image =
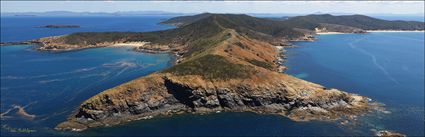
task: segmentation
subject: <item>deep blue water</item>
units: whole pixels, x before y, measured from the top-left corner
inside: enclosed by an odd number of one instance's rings
[[[393,113],[384,115],[379,118],[370,117],[364,120],[363,123],[369,123],[379,128],[397,131],[409,135],[424,135],[424,32],[412,32],[390,33],[386,32],[384,33],[354,34],[332,35],[323,35],[319,36],[317,41],[313,42],[301,42],[295,43],[300,48],[289,49],[286,65],[289,69],[287,73],[303,79],[327,86],[370,97],[374,100],[385,104],[387,109]]]
[[[52,128],[67,117],[82,101],[102,91],[136,78],[142,76],[161,70],[170,66],[173,59],[169,54],[151,54],[135,52],[128,48],[99,48],[60,53],[34,51],[31,45],[22,45],[20,46],[12,46],[0,47],[1,53],[1,113],[7,112],[13,105],[26,106],[25,110],[30,114],[36,115],[36,118],[32,120],[25,119],[16,114],[16,109],[6,114],[7,118],[2,118],[1,123],[1,135],[36,135],[57,134]],[[74,32],[99,31],[148,31],[168,29],[174,27],[166,25],[159,25],[158,22],[169,17],[160,16],[156,17],[149,16],[145,17],[71,17],[67,18],[57,17],[9,17],[1,18],[1,40],[5,42],[8,41],[17,41],[28,40],[47,36],[62,35]],[[82,28],[70,29],[61,29],[33,28],[36,26],[47,25],[50,24],[65,24],[80,25]],[[33,133],[13,133],[13,130],[18,130],[24,128],[37,131]]]
[[[301,47],[290,49],[287,53],[289,57],[286,65],[290,68],[286,73],[327,86],[341,89],[370,97],[375,100],[386,104],[392,114],[385,114],[373,115],[360,118],[358,125],[342,125],[337,122],[295,122],[283,117],[275,115],[261,115],[250,113],[221,113],[206,115],[194,115],[188,114],[171,117],[163,117],[147,120],[136,121],[128,124],[111,127],[91,129],[80,133],[66,132],[59,132],[51,129],[57,124],[64,120],[82,101],[104,90],[128,81],[169,67],[173,57],[167,54],[148,54],[134,52],[127,48],[98,48],[62,53],[40,52],[34,51],[30,45],[0,47],[1,53],[1,113],[5,112],[15,105],[26,106],[25,110],[30,114],[36,115],[35,119],[29,120],[17,115],[15,109],[7,114],[8,117],[1,120],[1,135],[43,135],[131,135],[263,135],[373,135],[372,129],[388,129],[411,135],[423,135],[424,109],[423,101],[424,63],[424,46],[423,33],[372,33],[364,35],[335,35],[319,36],[318,42],[305,42],[295,43]],[[157,17],[150,16],[146,17],[9,17],[1,18],[1,42],[29,40],[47,36],[62,35],[74,32],[99,31],[147,31],[169,29],[174,27],[156,24],[167,17],[161,16]],[[81,25],[76,29],[50,29],[33,27],[49,24],[60,24]],[[17,133],[12,131],[17,129],[28,129],[35,132],[29,133]]]
[[[71,33],[76,32],[94,32],[117,31],[132,31],[130,32],[149,31],[160,30],[174,28],[173,26],[167,25],[163,25],[157,24],[162,20],[172,17],[170,16],[145,16],[141,17],[1,17],[1,42],[12,42],[29,40],[43,37],[50,36],[62,35]],[[79,25],[81,28],[63,28],[59,29],[43,28],[37,28],[37,26],[51,25],[49,24],[60,25]]]
[[[15,114],[16,109],[6,115],[11,117],[2,119],[2,126],[5,125],[15,128],[28,128],[37,130],[37,134],[46,132],[47,128],[53,127],[61,121],[65,120],[68,115],[84,100],[102,91],[136,78],[165,68],[171,65],[171,57],[167,54],[155,54],[137,53],[128,48],[100,48],[83,50],[74,52],[58,53],[41,52],[33,51],[31,46],[10,46],[1,48],[1,113],[5,112],[14,105],[27,106],[25,110],[30,114],[36,114],[35,120],[26,120]],[[3,132],[4,128],[2,128],[2,135],[8,131]]]

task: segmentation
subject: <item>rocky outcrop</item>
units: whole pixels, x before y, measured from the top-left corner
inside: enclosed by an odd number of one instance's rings
[[[226,37],[222,41],[210,46],[206,49],[185,56],[180,63],[169,69],[146,76],[107,90],[83,102],[76,112],[71,115],[68,120],[58,125],[55,129],[80,131],[90,127],[107,126],[119,124],[134,120],[184,113],[207,113],[220,111],[233,112],[250,112],[282,115],[298,121],[317,120],[334,120],[355,115],[363,114],[372,108],[368,98],[334,89],[328,89],[316,84],[309,82],[278,72],[277,62],[279,54],[278,50],[268,43],[252,39],[246,36],[242,35],[231,29],[227,29],[213,37]]]
[[[144,78],[138,79],[101,93],[84,102],[80,107],[76,113],[72,115],[68,121],[57,126],[57,129],[84,130],[88,127],[94,127],[120,124],[128,121],[159,116],[183,113],[206,113],[220,111],[240,112],[247,111],[259,113],[276,114],[287,116],[292,119],[301,121],[308,120],[331,120],[346,116],[361,114],[368,110],[368,102],[367,98],[333,89],[326,89],[318,85],[289,76],[277,73],[273,74],[273,79],[265,81],[244,80],[214,81],[206,80],[198,76],[177,76],[168,73],[164,74],[154,74]]]
[[[383,130],[382,131],[378,131],[376,134],[376,136],[383,137],[406,137],[406,135],[399,133],[391,131]]]
[[[202,14],[198,16],[176,18],[163,22],[180,26],[175,29],[151,32],[83,32],[60,36],[43,38],[30,42],[38,44],[37,50],[62,51],[108,46],[116,44],[131,43],[138,45],[135,49],[137,51],[154,53],[163,52],[172,52],[177,56],[176,63],[173,67],[144,77],[139,78],[102,92],[84,101],[66,121],[57,125],[56,129],[63,130],[81,131],[91,127],[108,126],[124,123],[134,120],[152,118],[158,116],[165,116],[183,113],[207,113],[220,111],[235,112],[250,112],[282,115],[297,121],[318,120],[335,120],[345,118],[352,118],[357,115],[362,115],[378,107],[366,97],[360,96],[335,89],[331,89],[281,73],[286,69],[282,64],[285,56],[280,52],[282,47],[293,47],[289,41],[312,41],[316,31],[326,32],[333,31],[348,33],[364,33],[362,29],[379,28],[387,28],[378,23],[383,21],[367,18],[361,22],[351,22],[351,16],[334,17],[329,15],[317,16],[294,17],[283,21],[274,21],[252,17],[245,15],[213,14]],[[401,28],[412,29],[416,26],[405,26],[406,22],[383,22],[389,24],[396,24],[395,28]],[[378,25],[369,27],[371,21]],[[360,20],[366,17],[353,16]],[[382,132],[384,136],[390,132]]]

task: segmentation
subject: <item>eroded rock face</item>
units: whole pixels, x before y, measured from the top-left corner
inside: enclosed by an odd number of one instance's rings
[[[58,125],[55,129],[79,131],[92,127],[115,125],[133,120],[151,118],[157,116],[171,115],[182,113],[207,113],[220,111],[235,112],[250,112],[282,115],[298,121],[313,120],[332,120],[362,114],[371,109],[367,98],[334,89],[327,89],[319,85],[296,78],[279,72],[279,50],[269,42],[251,38],[252,35],[241,34],[233,29],[224,28],[227,20],[221,20],[222,24],[212,18],[210,24],[220,29],[216,33],[206,36],[201,40],[192,40],[190,45],[182,45],[177,52],[182,54],[181,62],[166,70],[142,77],[102,92],[82,103],[75,113],[70,116],[68,120]]]
[[[57,126],[57,129],[67,129],[78,131],[91,127],[113,125],[126,122],[132,120],[155,117],[161,115],[169,115],[181,113],[206,113],[220,111],[240,112],[247,111],[259,113],[280,114],[295,120],[311,120],[316,119],[329,120],[336,119],[343,116],[360,114],[368,109],[366,98],[333,89],[327,90],[318,85],[311,83],[282,74],[276,73],[275,79],[268,81],[236,80],[222,81],[211,81],[205,80],[198,76],[174,76],[171,74],[155,74],[141,79],[135,80],[115,88],[106,91],[84,102],[76,113],[70,117],[68,121]],[[295,83],[298,87],[292,87]]]

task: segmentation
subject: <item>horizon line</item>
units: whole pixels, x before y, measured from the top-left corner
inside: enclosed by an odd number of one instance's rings
[[[157,14],[161,14],[160,11],[164,14],[200,14],[204,13],[223,14],[292,14],[297,15],[316,14],[349,14],[370,15],[377,15],[381,14],[392,15],[420,15],[425,16],[425,12],[423,13],[417,12],[419,13],[359,13],[343,12],[337,13],[339,12],[322,12],[320,11],[308,13],[304,13],[286,12],[276,12],[272,13],[264,12],[177,12],[158,10],[129,10],[127,11],[123,10],[110,12],[104,11],[80,11],[60,10],[53,10],[49,11],[34,11],[14,12],[6,12],[0,11],[1,14],[14,14],[31,13],[35,13],[40,14],[54,12],[59,12],[80,13],[90,13],[94,14],[99,13],[109,14],[120,13],[141,12],[153,12],[151,13],[157,12]],[[149,13],[144,13],[147,14]]]

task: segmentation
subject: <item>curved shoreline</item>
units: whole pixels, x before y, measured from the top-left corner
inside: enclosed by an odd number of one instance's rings
[[[59,130],[70,130],[80,131],[90,127],[107,126],[123,123],[130,120],[138,120],[131,118],[147,115],[153,113],[162,113],[163,109],[170,111],[180,111],[198,113],[210,113],[220,111],[236,112],[240,110],[262,113],[280,114],[296,120],[324,120],[366,113],[372,106],[370,100],[366,97],[361,96],[334,89],[329,89],[313,83],[282,74],[276,72],[276,61],[280,61],[277,54],[270,49],[272,45],[278,43],[282,45],[281,40],[273,44],[265,38],[280,38],[287,35],[268,35],[259,30],[252,30],[246,27],[251,33],[238,32],[236,28],[224,28],[223,25],[233,23],[226,20],[217,21],[217,19],[230,19],[216,15],[207,20],[191,27],[188,32],[178,28],[168,38],[173,38],[169,41],[163,41],[163,37],[155,33],[149,33],[155,36],[158,45],[145,47],[135,44],[129,45],[142,52],[156,53],[161,52],[175,52],[177,57],[179,49],[169,45],[183,41],[182,48],[186,54],[182,64],[173,66],[174,69],[166,70],[136,79],[105,91],[83,102],[76,112],[70,116],[68,120],[57,126]],[[118,33],[93,33],[98,37],[93,37],[92,33],[81,33],[72,36],[70,41],[67,37],[55,38],[39,42],[45,46],[38,49],[44,51],[68,51],[88,48],[105,47],[111,44],[129,41],[137,41],[146,40],[146,37],[141,38],[139,34],[133,33],[122,34]],[[312,37],[292,30],[293,34],[286,37],[283,41],[297,37],[303,40]],[[212,35],[201,35],[208,31],[212,31]],[[189,34],[181,39],[181,34]],[[126,46],[121,43],[116,46]],[[165,43],[168,47],[161,47]],[[303,38],[297,36],[303,34]]]
[[[68,120],[58,125],[55,129],[62,130],[80,131],[92,127],[120,124],[146,117],[154,117],[162,115],[174,115],[182,112],[189,113],[211,113],[219,111],[234,112],[251,112],[260,113],[277,114],[288,117],[296,121],[323,120],[335,120],[345,116],[360,115],[375,107],[368,98],[334,89],[328,89],[316,84],[293,77],[279,72],[276,64],[267,69],[264,65],[275,62],[280,54],[272,44],[255,40],[239,34],[233,30],[228,29],[216,35],[222,35],[228,33],[228,37],[209,50],[204,50],[205,57],[185,59],[182,64],[175,65],[174,68],[184,65],[192,61],[203,60],[192,64],[203,68],[203,74],[191,74],[181,75],[166,70],[139,78],[102,92],[83,102],[79,109],[70,116]],[[232,78],[227,77],[212,79],[204,78],[211,75],[209,69],[222,70],[221,66],[226,66],[236,69],[243,64],[242,69],[231,72],[230,76],[243,72],[242,75]],[[242,58],[257,58],[257,60],[246,60]],[[227,53],[231,51],[236,51],[244,53]],[[111,110],[119,110],[119,115]],[[239,44],[234,42],[240,41],[240,46],[232,46]],[[221,76],[229,72],[220,72]],[[262,51],[248,49],[262,49]],[[138,102],[140,96],[143,100]],[[260,60],[268,60],[266,62]]]
[[[364,30],[368,33],[379,32],[386,32],[390,33],[397,32],[425,32],[425,30]],[[320,35],[331,35],[346,34],[365,34],[363,33],[352,33],[336,32],[318,32],[315,34]]]
[[[425,32],[425,30],[365,30],[368,32]]]

